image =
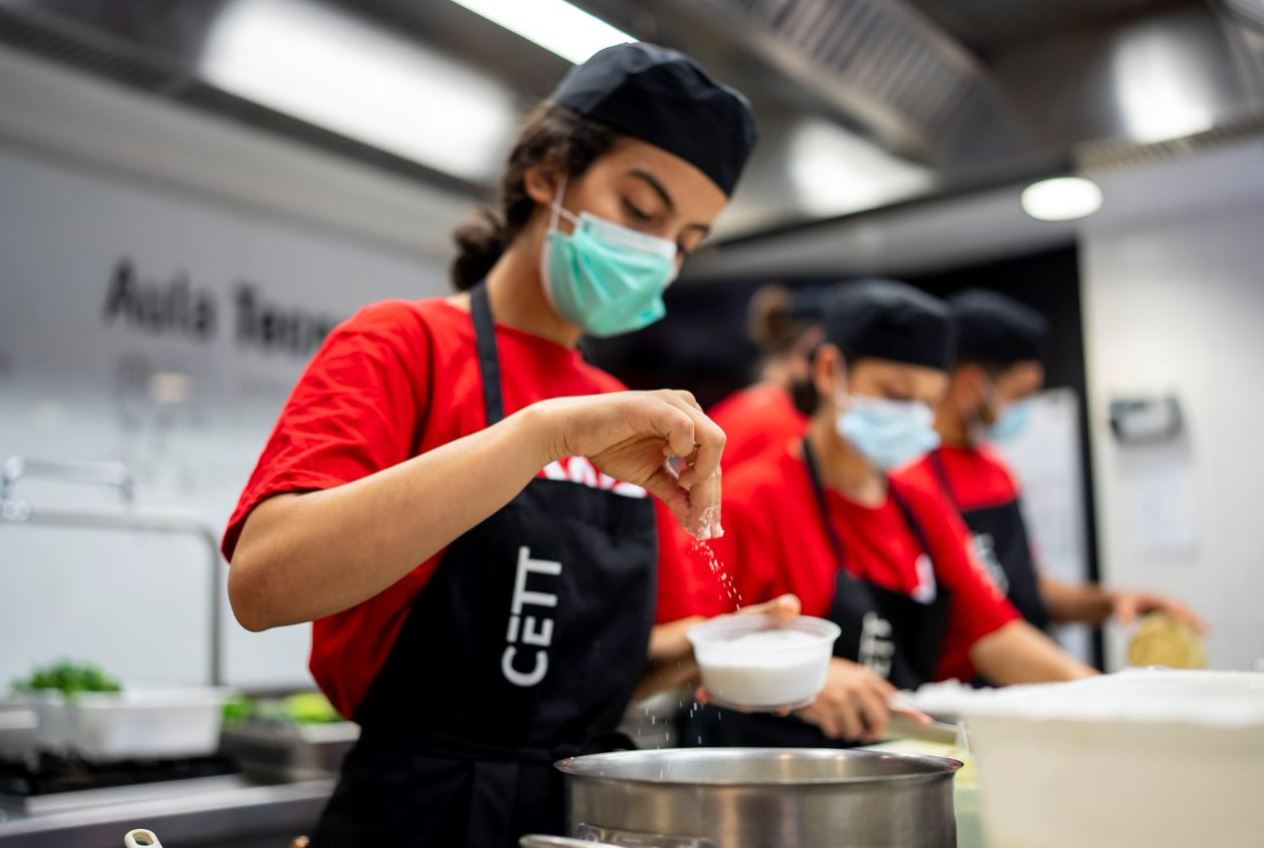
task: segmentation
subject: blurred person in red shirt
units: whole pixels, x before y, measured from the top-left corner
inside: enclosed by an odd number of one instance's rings
[[[711,542],[746,604],[792,593],[800,597],[804,614],[828,618],[842,627],[825,690],[815,703],[791,716],[751,715],[705,707],[686,726],[684,740],[709,744],[809,746],[881,738],[890,716],[893,692],[948,678],[968,680],[980,673],[999,683],[1066,680],[1095,674],[1024,620],[983,571],[959,515],[935,488],[888,476],[889,471],[917,459],[937,444],[932,409],[947,388],[953,324],[946,304],[899,282],[870,281],[840,285],[827,301],[822,316],[824,338],[812,361],[813,383],[820,399],[802,441],[747,463],[725,478],[725,538]]]
[[[1150,612],[1164,612],[1203,632],[1207,624],[1185,604],[1157,593],[1113,589],[1094,583],[1061,581],[1038,567],[1021,506],[1021,491],[1014,472],[991,444],[1011,440],[1023,432],[1031,415],[1033,399],[1045,383],[1043,360],[1048,334],[1048,323],[1037,311],[995,292],[972,290],[948,299],[956,328],[955,356],[948,387],[935,412],[935,427],[942,442],[924,457],[895,476],[899,480],[936,489],[957,509],[971,532],[974,550],[991,578],[1028,622],[1044,630],[1054,623],[1083,622],[1098,626],[1113,617],[1125,625]]]

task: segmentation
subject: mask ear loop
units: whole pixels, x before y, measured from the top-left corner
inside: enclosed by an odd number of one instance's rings
[[[984,388],[982,392],[981,405],[965,420],[970,442],[986,441],[988,425],[984,423],[983,416],[988,409],[995,409],[995,405],[997,390],[991,376],[984,371]]]
[[[560,217],[561,207],[567,183],[568,177],[564,175],[551,205],[551,215],[549,223],[549,231],[557,229],[558,222]]]
[[[556,310],[557,306],[552,289],[552,283],[549,271],[549,241],[546,237],[545,243],[541,246],[539,264],[539,274],[544,293],[551,306]],[[549,224],[547,232],[551,233],[558,229],[558,221],[563,210],[562,203],[569,176],[564,174],[561,183],[552,203]]]
[[[563,175],[561,183],[551,206],[551,214],[549,224],[549,232],[558,229],[558,222],[563,217],[573,225],[577,226],[579,219],[574,214],[563,208],[563,203],[565,192],[568,182],[568,175]]]

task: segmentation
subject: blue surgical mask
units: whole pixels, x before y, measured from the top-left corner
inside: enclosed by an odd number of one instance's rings
[[[1008,404],[1001,412],[997,419],[986,431],[988,439],[992,441],[1006,441],[1014,439],[1025,430],[1031,417],[1032,405],[1030,399]]]
[[[672,241],[638,232],[585,212],[576,215],[561,207],[565,185],[564,181],[553,203],[550,224],[541,256],[541,273],[547,297],[562,317],[592,336],[608,337],[638,330],[662,318],[666,314],[662,294],[676,274],[676,245]],[[567,235],[557,227],[561,217],[573,224],[573,231]]]
[[[852,394],[843,401],[836,425],[838,432],[875,465],[884,470],[894,469],[912,462],[936,447],[940,440],[933,426],[933,414],[929,405],[915,401],[899,401]]]

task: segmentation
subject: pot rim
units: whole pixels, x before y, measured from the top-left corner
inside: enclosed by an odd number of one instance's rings
[[[628,783],[658,786],[725,787],[757,787],[766,789],[793,786],[844,786],[848,785],[932,782],[951,778],[965,765],[959,760],[931,755],[896,753],[864,749],[715,747],[711,748],[668,748],[655,751],[685,751],[695,754],[703,752],[714,753],[717,759],[755,753],[777,756],[787,755],[817,759],[833,758],[843,753],[864,758],[899,759],[929,767],[929,771],[903,774],[839,777],[806,777],[775,781],[765,781],[734,779],[698,780],[605,774],[590,770],[598,767],[602,763],[655,752],[647,751],[623,751],[570,757],[554,763],[554,767],[569,778],[615,783]]]

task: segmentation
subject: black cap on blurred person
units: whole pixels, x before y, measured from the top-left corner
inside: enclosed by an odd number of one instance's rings
[[[633,42],[603,49],[571,70],[554,91],[551,99],[596,122],[665,150],[696,166],[727,194],[731,195],[758,137],[750,102],[738,91],[713,80],[698,63],[678,51],[642,42]]]
[[[826,301],[823,317],[825,340],[838,346],[849,362],[872,357],[947,371],[951,363],[954,340],[953,320],[947,303],[903,283],[890,280],[866,280],[839,285]]]
[[[969,290],[953,296],[948,301],[957,328],[956,362],[974,363],[1005,368],[1024,361],[1039,361],[1043,359],[1048,333],[1048,322],[1040,313],[1001,294],[980,290]]]

